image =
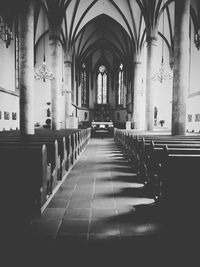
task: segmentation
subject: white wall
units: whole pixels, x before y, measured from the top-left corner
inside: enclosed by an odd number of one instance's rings
[[[14,40],[12,40],[10,45],[7,49],[5,44],[0,38],[0,87],[11,91],[15,91],[15,45]]]
[[[192,121],[190,122],[188,122],[188,117],[187,120],[187,127],[188,131],[200,132],[200,121],[195,121],[195,114],[200,114],[200,95],[197,95],[197,96],[189,98],[187,102],[187,116],[188,114],[192,115]]]
[[[0,38],[0,87],[2,91],[0,91],[0,109],[1,113],[0,126],[0,131],[4,129],[7,130],[19,128],[19,97],[15,95],[11,94],[8,93],[11,92],[15,92],[15,43],[12,39],[10,45],[7,49],[5,43]],[[9,112],[10,119],[5,121],[4,116],[4,112]],[[12,113],[17,113],[16,121],[12,119]],[[5,89],[6,92],[4,92]]]
[[[11,128],[15,130],[17,127],[19,130],[19,97],[2,92],[0,92],[0,109],[1,113],[0,126],[0,131],[4,130],[2,129],[8,130],[12,129]],[[9,112],[9,116],[10,116],[9,120],[5,120],[4,117],[4,112]],[[12,117],[12,112],[17,113],[16,120],[13,120]]]
[[[192,37],[192,39],[190,43],[191,49],[190,70],[190,82],[188,95],[187,106],[187,111],[186,126],[188,131],[200,132],[200,122],[196,121],[195,120],[195,114],[200,114],[200,89],[199,84],[200,86],[200,52],[196,47]],[[188,114],[193,116],[192,117],[192,121],[188,123]],[[193,27],[193,24],[191,24],[192,26]],[[191,30],[194,31],[193,29]]]

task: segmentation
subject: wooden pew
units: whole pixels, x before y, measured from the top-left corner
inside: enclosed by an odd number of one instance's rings
[[[170,233],[173,232],[176,236],[178,232],[184,239],[186,235],[196,235],[198,230],[200,221],[198,212],[199,212],[200,195],[199,192],[200,181],[199,177],[200,165],[200,136],[133,136],[133,140],[136,140],[136,145],[132,140],[135,155],[138,155],[138,160],[144,168],[144,174],[147,184],[153,189],[152,194],[156,195],[155,207],[158,207],[159,216],[163,221]],[[124,147],[127,145],[126,138],[126,133],[115,131],[116,139],[119,143],[120,141]],[[155,186],[157,186],[157,191],[155,191]]]
[[[67,162],[65,163],[66,169],[67,170],[69,169],[71,165],[73,165],[75,161],[80,153],[80,142],[79,133],[83,131],[84,130],[74,129],[63,129],[54,131],[48,130],[46,130],[45,133],[49,136],[53,136],[57,138],[61,136],[64,136],[66,140],[66,144]],[[41,136],[44,132],[41,130],[36,132]]]
[[[5,199],[10,201],[7,206],[8,210],[13,208],[13,203],[17,205],[16,212],[18,214],[18,207],[20,207],[19,213],[23,216],[23,212],[25,217],[33,216],[33,213],[39,213],[42,205],[44,204],[55,186],[59,177],[59,166],[62,165],[62,171],[67,167],[69,159],[73,165],[73,145],[71,141],[67,144],[66,140],[66,136],[71,140],[73,130],[69,133],[64,131],[62,132],[52,133],[48,135],[44,135],[42,134],[21,136],[19,133],[0,135],[0,162],[1,174],[3,178],[2,188],[6,191]],[[79,131],[81,133],[76,135],[76,158],[79,154],[82,151],[86,145],[90,137],[90,129],[86,129]],[[65,166],[63,166],[58,159],[64,159]],[[68,153],[68,146],[69,148],[69,156]]]
[[[62,179],[67,170],[69,170],[70,166],[73,165],[78,156],[83,149],[87,143],[90,137],[90,133],[91,129],[85,129],[77,130],[79,129],[64,130],[66,129],[54,131],[48,129],[44,129],[36,130],[36,135],[31,135],[21,136],[19,132],[10,134],[0,134],[0,140],[5,141],[5,139],[11,140],[12,139],[17,140],[19,139],[23,141],[26,140],[27,142],[31,140],[31,142],[36,142],[40,141],[45,143],[52,142],[56,139],[58,143],[58,152],[60,164],[57,164],[57,172],[53,176],[57,176],[58,180]]]
[[[26,218],[40,213],[42,205],[45,203],[49,195],[48,192],[48,187],[50,182],[51,176],[51,167],[47,160],[47,149],[45,145],[34,147],[36,146],[8,146],[0,147],[0,158],[1,180],[1,186],[3,191],[5,191],[6,197],[4,202],[5,208],[10,209],[10,214],[16,213],[21,215]]]
[[[166,145],[173,147],[188,147],[200,147],[200,141],[194,140],[185,140],[176,138],[176,140],[172,139],[173,138],[168,139],[168,138],[160,140],[154,139],[155,140],[148,139],[150,140],[146,140],[145,138],[143,138],[138,141],[139,143],[137,144],[135,149],[134,152],[137,156],[141,166],[143,166],[143,165],[151,153],[152,149],[152,144],[158,146],[163,147]]]
[[[1,136],[0,134],[0,142],[7,141],[11,142],[9,141],[14,140],[12,141],[28,142],[41,142],[46,143],[55,142],[56,139],[58,143],[58,153],[60,157],[61,165],[63,165],[62,161],[65,161],[66,147],[66,142],[65,137],[57,135],[58,136],[50,135],[35,135],[17,136]]]
[[[141,180],[152,194],[154,196],[157,198],[160,194],[160,182],[158,178],[159,168],[159,163],[161,163],[163,158],[163,147],[167,144],[169,147],[174,148],[180,147],[180,151],[188,147],[188,153],[191,152],[190,149],[196,149],[200,148],[200,135],[189,137],[191,136],[162,136],[164,135],[158,136],[153,135],[151,136],[134,136],[127,133],[126,131],[122,132],[117,132],[117,139],[119,139],[128,157],[131,163]],[[156,149],[151,148],[153,147],[155,148],[156,145]]]
[[[200,155],[200,146],[191,144],[191,145],[186,144],[185,147],[183,144],[179,145],[178,143],[176,147],[173,143],[173,145],[164,145],[158,147],[154,145],[154,142],[152,142],[151,151],[147,156],[144,164],[146,167],[146,174],[145,172],[146,178],[146,183],[152,191],[153,195],[154,194],[155,198],[159,198],[161,193],[161,184],[160,175],[161,167],[164,163],[166,159],[166,153],[171,154],[178,154],[189,155],[191,154],[196,155]]]
[[[58,144],[57,140],[47,140],[49,141],[45,141],[45,143],[47,150],[47,162],[51,164],[51,177],[48,189],[48,192],[50,195],[57,184],[57,182],[60,178],[60,157],[58,154]],[[30,147],[28,146],[35,147],[41,147],[44,143],[44,141],[42,140],[38,140],[28,139],[21,141],[23,140],[4,140],[0,139],[0,148],[17,147],[23,146]]]
[[[163,155],[162,151],[163,149],[166,145],[170,148],[191,149],[200,148],[200,142],[195,140],[194,142],[191,140],[184,141],[181,139],[180,141],[177,137],[176,140],[163,139],[162,141],[154,139],[154,141],[150,140],[146,141],[143,137],[140,142],[139,150],[138,148],[136,152],[138,156],[139,165],[138,172],[138,173],[143,180],[147,183],[149,183],[154,175],[155,170],[158,165],[162,160],[163,159]]]
[[[199,227],[200,219],[199,221],[200,197],[199,191],[200,185],[199,173],[200,167],[200,154],[193,154],[192,152],[188,154],[172,154],[170,151],[166,150],[166,159],[163,164],[161,170],[162,192],[161,197],[159,203],[163,211],[162,215],[169,228],[174,228],[175,225],[175,231],[179,231],[183,234],[189,233],[190,234],[196,234]]]

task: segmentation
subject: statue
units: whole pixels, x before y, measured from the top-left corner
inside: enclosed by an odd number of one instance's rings
[[[157,119],[158,111],[157,107],[154,107],[154,126],[158,125],[157,124]]]

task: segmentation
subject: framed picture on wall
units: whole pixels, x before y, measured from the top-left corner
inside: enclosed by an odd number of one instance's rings
[[[4,120],[9,120],[10,118],[10,113],[6,111],[4,113]]]
[[[12,112],[12,120],[17,120],[17,113],[16,112]]]

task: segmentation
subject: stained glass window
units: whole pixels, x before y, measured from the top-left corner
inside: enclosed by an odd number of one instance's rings
[[[100,104],[106,104],[107,102],[107,76],[106,67],[102,65],[99,68],[97,82],[98,82],[97,87],[97,103]]]
[[[118,105],[123,105],[124,103],[124,79],[123,66],[121,63],[119,67],[118,80]]]
[[[87,102],[88,97],[87,90],[87,77],[86,66],[83,62],[81,73],[81,87],[82,99],[81,97],[82,101],[82,106],[87,106],[88,100]]]
[[[15,29],[15,85],[17,91],[19,88],[19,43],[18,28],[18,21],[17,21]]]

